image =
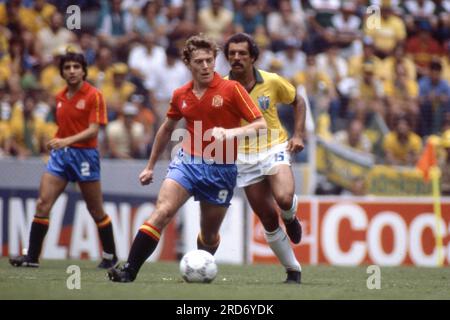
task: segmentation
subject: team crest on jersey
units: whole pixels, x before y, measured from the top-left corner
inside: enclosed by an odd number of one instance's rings
[[[85,101],[86,100],[82,99],[78,101],[76,105],[76,108],[81,110],[85,109]]]
[[[221,107],[223,104],[223,97],[219,95],[215,95],[212,100],[212,106],[215,107]]]
[[[265,111],[269,108],[270,104],[270,98],[267,96],[260,96],[256,99],[258,99],[258,103],[261,110]]]
[[[62,102],[58,102],[57,107],[57,108],[61,108],[62,106]]]
[[[181,108],[183,109],[187,107],[187,105],[185,101],[186,100],[183,100]]]

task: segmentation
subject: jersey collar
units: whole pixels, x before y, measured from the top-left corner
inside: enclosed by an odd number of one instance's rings
[[[78,95],[79,94],[83,94],[83,95],[89,91],[89,87],[90,87],[89,83],[86,81],[84,81],[82,86],[80,88],[76,93],[74,96]],[[68,99],[67,98],[66,94],[68,90],[68,86],[66,86],[64,90],[62,95],[64,99]]]

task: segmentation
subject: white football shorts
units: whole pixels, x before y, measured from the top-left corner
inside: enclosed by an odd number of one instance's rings
[[[291,165],[291,154],[287,150],[288,141],[277,145],[276,145],[265,151],[257,153],[248,154],[242,153],[238,153],[236,164],[238,169],[237,182],[238,187],[242,188],[261,181],[267,176],[275,173],[275,167],[282,164]]]

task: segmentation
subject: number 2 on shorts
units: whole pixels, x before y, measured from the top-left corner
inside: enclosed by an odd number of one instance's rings
[[[90,166],[88,162],[81,162],[81,168],[80,166],[81,171],[81,175],[84,176],[90,176]]]

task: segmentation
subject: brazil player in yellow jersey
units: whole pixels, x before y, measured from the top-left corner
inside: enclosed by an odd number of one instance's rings
[[[244,140],[240,142],[238,153],[238,172],[237,185],[244,188],[248,200],[253,210],[258,216],[264,226],[267,242],[280,261],[286,269],[287,275],[286,283],[301,283],[301,265],[297,260],[285,232],[280,228],[278,211],[281,211],[281,217],[286,227],[286,232],[293,243],[298,244],[301,240],[302,231],[300,222],[296,216],[297,208],[297,198],[295,194],[294,178],[290,165],[291,154],[302,151],[304,147],[303,136],[305,120],[305,105],[303,99],[296,94],[296,89],[290,82],[279,75],[254,68],[254,64],[258,57],[259,50],[255,42],[248,34],[238,33],[230,37],[225,44],[224,52],[231,66],[229,78],[240,82],[249,93],[255,103],[260,109],[267,123],[267,139],[261,139],[261,137]],[[278,103],[291,104],[294,109],[295,130],[290,140],[278,117],[277,108]]]

